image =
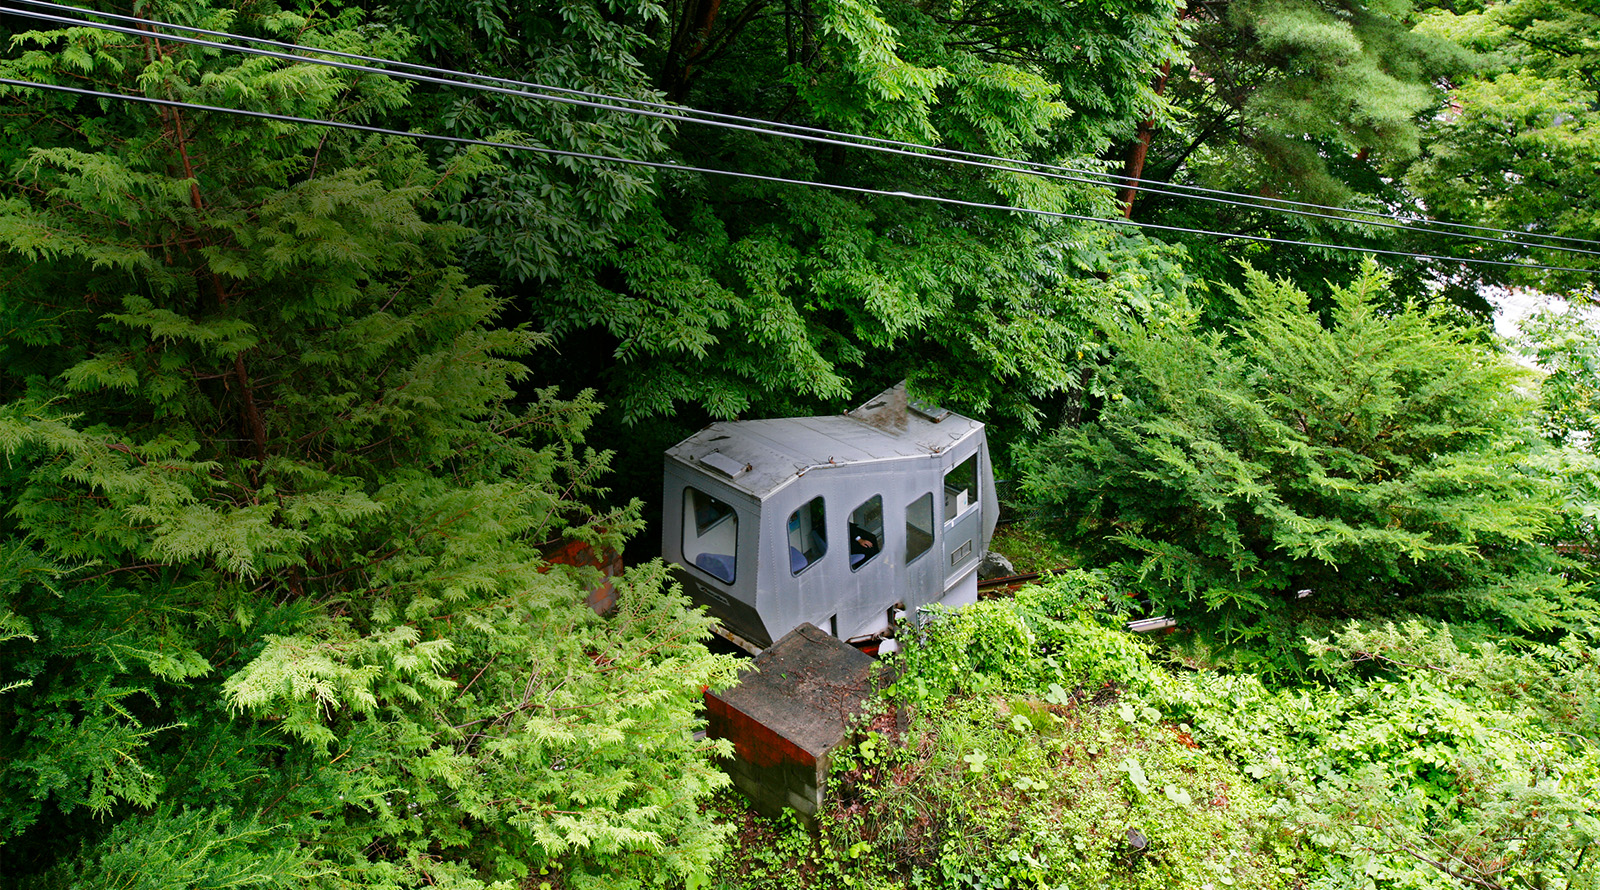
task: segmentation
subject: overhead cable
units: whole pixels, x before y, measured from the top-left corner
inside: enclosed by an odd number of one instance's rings
[[[253,37],[125,15],[92,11],[44,0],[12,0],[26,5],[73,11],[136,24],[144,28],[125,27],[0,6],[0,11],[69,26],[87,27],[145,37],[153,27],[278,47],[292,52],[281,52],[168,34],[155,36],[176,42],[434,84],[680,122],[689,122],[727,129],[902,156],[938,160],[959,165],[1117,189],[1136,182],[1147,193],[1326,220],[1519,247],[1600,256],[1600,250],[1520,240],[1531,237],[1600,247],[1600,242],[1432,220],[1431,225],[1495,233],[1498,237],[1428,227],[1395,215],[1165,183],[1101,172],[757,119],[592,92],[557,87]],[[382,67],[304,56],[303,52],[373,63]],[[466,77],[508,86],[458,80]],[[1355,220],[1351,215],[1375,217]]]
[[[1469,257],[1426,254],[1224,232],[1135,221],[1119,217],[1105,218],[901,191],[893,191],[638,159],[603,155],[516,143],[500,142],[312,118],[103,91],[0,77],[0,84],[167,107],[350,130],[394,137],[430,140],[454,144],[533,152],[553,156],[620,164],[677,172],[713,175],[795,186],[819,188],[846,193],[883,197],[892,197],[979,209],[1018,213],[1066,220],[1339,251],[1377,254],[1443,262],[1499,266],[1538,271],[1591,273],[1595,270]]]

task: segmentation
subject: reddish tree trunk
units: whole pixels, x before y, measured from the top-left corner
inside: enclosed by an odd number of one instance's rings
[[[1135,139],[1130,146],[1127,154],[1123,173],[1126,183],[1119,199],[1122,205],[1124,218],[1131,218],[1133,203],[1138,190],[1138,180],[1142,173],[1149,147],[1153,137],[1155,122],[1152,116],[1141,122]],[[1167,61],[1162,67],[1153,89],[1156,96],[1162,96],[1170,73],[1171,63]]]
[[[721,0],[697,0],[686,5],[680,27],[676,29],[669,49],[664,91],[671,101],[681,101],[688,88],[694,62],[704,52],[721,6]]]

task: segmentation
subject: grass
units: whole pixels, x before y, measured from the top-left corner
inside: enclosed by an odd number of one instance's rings
[[[1058,540],[1036,525],[1025,520],[997,526],[990,548],[1004,555],[1012,562],[1019,574],[1048,571],[1071,567],[1076,564],[1071,555]]]

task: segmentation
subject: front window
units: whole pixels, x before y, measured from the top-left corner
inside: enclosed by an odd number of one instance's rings
[[[874,495],[850,514],[848,530],[850,539],[850,564],[853,571],[873,560],[882,551],[883,527],[883,500],[881,495]]]
[[[944,490],[945,501],[944,506],[945,521],[950,522],[976,504],[978,495],[977,484],[977,454],[976,452],[947,473],[945,477]]]
[[[823,498],[817,497],[808,502],[792,513],[787,522],[787,533],[789,556],[792,573],[796,575],[822,558],[828,549],[825,528],[825,512]]]
[[[686,560],[726,584],[732,584],[736,576],[736,550],[738,517],[731,506],[690,486],[684,492],[683,537],[682,550]]]

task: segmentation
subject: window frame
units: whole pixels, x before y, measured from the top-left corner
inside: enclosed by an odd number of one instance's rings
[[[883,496],[881,492],[866,499],[847,515],[847,547],[853,556],[856,552],[855,547],[857,536],[855,530],[860,529],[865,535],[876,535],[876,543],[871,553],[864,553],[864,559],[849,566],[852,573],[857,572],[884,553],[886,532],[883,509]],[[876,532],[856,522],[857,516],[875,501],[878,518],[878,528]]]
[[[827,510],[824,496],[819,494],[799,505],[789,516],[784,525],[785,530],[784,545],[789,552],[791,576],[796,578],[825,559],[830,549],[826,526]],[[813,540],[820,534],[820,548],[814,556],[809,555],[811,551],[795,548],[793,537],[799,527],[793,527],[802,512],[810,509],[816,504],[816,515],[812,516],[809,524]],[[808,560],[796,569],[793,562],[797,552],[801,558]]]
[[[906,563],[907,567],[933,550],[937,539],[938,519],[934,514],[934,491],[928,491],[914,499],[905,507],[906,543]],[[926,512],[929,527],[925,529],[914,526],[912,520],[914,508],[923,501],[927,502]],[[927,541],[923,549],[914,554],[910,553],[914,539],[913,530],[927,537]]]
[[[685,562],[719,583],[731,587],[736,583],[738,576],[738,533],[740,517],[737,509],[731,504],[692,485],[685,485],[683,491],[683,509],[679,548]],[[727,556],[729,573],[727,578],[700,563],[700,556]],[[723,508],[721,515],[702,525],[698,516],[701,498]],[[718,534],[716,543],[701,543],[710,534],[725,525],[731,526],[727,532]],[[714,547],[717,543],[727,543],[730,553],[722,554],[706,548]],[[691,554],[691,548],[699,551]]]
[[[941,475],[941,486],[944,494],[943,505],[947,508],[943,523],[948,527],[980,505],[981,500],[979,462],[979,452],[975,451],[970,455],[957,463]],[[963,470],[967,465],[971,465],[971,476],[969,486],[969,499],[965,507],[958,509],[949,509],[952,505],[953,499],[950,494],[949,477]]]

